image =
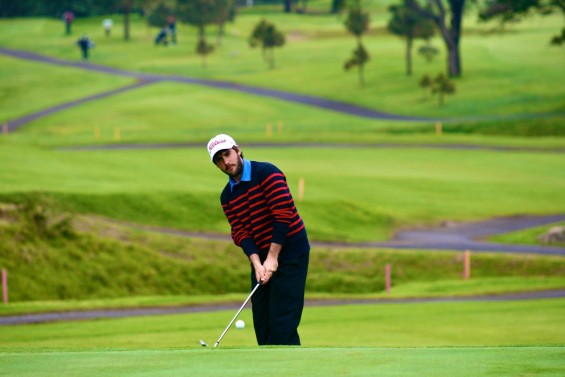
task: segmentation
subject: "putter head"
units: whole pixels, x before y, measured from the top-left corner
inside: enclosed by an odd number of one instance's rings
[[[208,347],[208,344],[202,340],[200,340],[200,345],[204,347]]]

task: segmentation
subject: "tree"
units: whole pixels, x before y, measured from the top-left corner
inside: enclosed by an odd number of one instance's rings
[[[357,47],[353,52],[353,54],[351,58],[345,62],[344,67],[346,71],[354,67],[358,67],[359,79],[359,83],[361,86],[365,86],[364,73],[363,69],[365,64],[370,58],[368,53],[363,46],[360,42]]]
[[[346,4],[346,0],[332,0],[331,13],[334,14],[340,13],[343,9],[344,10]]]
[[[202,57],[202,65],[205,69],[206,65],[206,57],[214,50],[214,46],[209,44],[203,39],[199,39],[196,50],[197,54],[201,55]]]
[[[181,21],[196,26],[198,30],[198,39],[196,49],[197,52],[205,57],[213,51],[213,46],[207,43],[205,29],[206,25],[216,23],[223,13],[227,6],[229,0],[177,0],[176,12],[175,12]]]
[[[129,40],[130,36],[130,14],[132,10],[133,6],[133,0],[124,0],[123,3],[124,25],[124,38],[125,40]]]
[[[412,73],[412,51],[413,39],[420,38],[427,40],[432,37],[435,31],[433,22],[429,18],[425,17],[416,11],[409,5],[415,0],[401,0],[403,1],[399,4],[389,6],[389,10],[392,14],[392,17],[389,21],[387,26],[389,31],[406,39],[406,73],[409,77]]]
[[[465,0],[446,0],[449,5],[449,10],[446,9],[442,0],[426,0],[427,7],[418,2],[418,0],[413,0],[410,5],[412,8],[423,16],[431,19],[436,25],[440,31],[448,52],[447,60],[448,72],[450,77],[460,77],[462,74],[462,69],[460,47],[461,34],[465,4]]]
[[[358,67],[359,81],[361,86],[365,85],[364,76],[364,66],[370,57],[362,43],[362,35],[368,31],[369,29],[370,18],[368,13],[362,10],[360,2],[357,0],[349,10],[345,25],[348,31],[355,35],[357,42],[357,47],[353,52],[353,56],[345,62],[344,67],[347,70],[356,66]]]
[[[428,43],[425,44],[418,48],[418,54],[422,55],[426,60],[428,63],[432,61],[435,56],[439,53],[438,49]]]
[[[147,11],[146,13],[147,17],[147,21],[149,25],[161,28],[167,25],[167,21],[170,16],[174,13],[173,9],[163,2],[159,2],[155,8]]]
[[[498,20],[502,24],[519,21],[531,12],[536,12],[543,15],[551,14],[556,11],[560,11],[565,17],[565,0],[486,0],[485,5],[479,13],[479,19],[483,21]],[[551,40],[551,45],[561,45],[565,39],[565,26],[560,34],[554,35]]]
[[[217,44],[221,46],[221,40],[224,34],[224,27],[226,22],[233,22],[237,13],[236,9],[235,0],[225,0],[225,7],[221,8],[215,23],[218,25]]]
[[[284,10],[285,13],[291,13],[292,11],[294,1],[292,0],[283,0]]]
[[[431,88],[433,82],[430,76],[426,74],[421,78],[419,82],[419,86],[424,90],[424,92],[429,88]]]
[[[441,73],[436,76],[436,78],[432,82],[431,88],[433,94],[438,94],[439,105],[442,106],[444,105],[444,96],[447,94],[455,94],[455,86],[453,82],[449,80],[449,78],[445,74]]]
[[[260,45],[262,50],[263,59],[267,62],[270,68],[274,68],[274,48],[283,46],[285,42],[285,38],[282,32],[278,31],[275,25],[264,19],[263,19],[254,28],[249,39],[249,43],[252,48]]]

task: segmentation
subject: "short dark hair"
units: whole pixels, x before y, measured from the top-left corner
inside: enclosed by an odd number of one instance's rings
[[[244,158],[243,153],[239,147],[237,146],[233,146],[231,149],[238,151],[241,153],[241,157]],[[218,154],[219,153],[223,151],[224,150],[219,150],[221,151],[215,152],[217,153],[213,156],[212,161],[215,165],[217,165],[216,161],[216,157]]]

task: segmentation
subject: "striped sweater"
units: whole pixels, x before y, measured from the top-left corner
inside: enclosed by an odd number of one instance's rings
[[[284,175],[278,168],[270,163],[251,161],[251,181],[241,181],[232,188],[228,182],[221,195],[221,204],[224,212],[230,224],[232,238],[235,244],[243,249],[244,253],[248,256],[256,253],[263,258],[267,255],[271,242],[284,245],[278,260],[289,260],[307,254],[310,248],[304,224],[296,209]]]

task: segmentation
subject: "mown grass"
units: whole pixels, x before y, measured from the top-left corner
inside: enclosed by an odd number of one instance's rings
[[[368,120],[239,93],[171,83],[158,83],[46,117],[0,138],[0,196],[3,202],[22,203],[40,193],[49,201],[49,210],[88,213],[137,223],[227,234],[227,225],[218,205],[218,194],[226,178],[210,164],[203,148],[190,149],[109,151],[59,151],[53,147],[114,143],[191,142],[205,144],[211,135],[227,131],[239,140],[248,158],[275,162],[285,171],[295,194],[300,176],[307,182],[304,201],[297,203],[313,240],[387,240],[399,227],[435,224],[445,219],[460,220],[523,213],[541,214],[563,212],[563,158],[557,153],[474,151],[327,146],[313,149],[297,147],[283,149],[246,147],[249,142],[404,143],[503,145],[517,147],[563,147],[559,129],[564,93],[560,83],[562,52],[545,44],[558,22],[556,18],[533,19],[504,34],[487,34],[487,27],[471,23],[464,37],[464,78],[457,80],[458,92],[443,109],[416,87],[420,75],[444,70],[442,58],[428,66],[418,61],[412,79],[403,76],[403,42],[381,32],[386,19],[384,2],[375,2],[374,19],[379,23],[364,40],[375,55],[367,71],[368,87],[359,89],[354,73],[342,73],[341,66],[354,44],[338,17],[273,14],[273,20],[291,35],[286,47],[277,52],[277,69],[269,70],[263,65],[259,51],[247,47],[246,36],[262,14],[245,12],[229,27],[225,40],[203,69],[193,50],[196,32],[180,24],[179,46],[163,49],[151,45],[155,30],[147,28],[141,19],[133,19],[131,42],[121,40],[119,20],[112,38],[102,39],[101,18],[76,20],[73,37],[64,36],[61,21],[42,19],[0,19],[0,45],[75,61],[80,57],[74,40],[85,31],[93,35],[97,44],[91,62],[134,71],[211,78],[323,96],[391,112],[438,117],[485,117],[477,126],[453,122],[442,137],[428,134],[435,124]],[[205,296],[214,285],[214,294],[246,291],[247,271],[242,254],[231,245],[164,238],[154,241],[127,235],[127,241],[74,232],[41,238],[34,230],[29,234],[12,224],[1,224],[0,235],[11,254],[3,263],[9,267],[12,293],[17,300],[198,294]],[[369,295],[382,293],[381,263],[394,263],[396,290],[399,296],[486,293],[500,281],[504,291],[563,287],[558,258],[499,259],[491,265],[487,256],[482,256],[472,284],[457,284],[461,266],[457,254],[373,251],[347,253],[319,250],[321,273],[313,269],[312,290],[320,294]],[[5,121],[48,107],[129,84],[132,80],[1,57],[2,70],[0,118]],[[213,262],[203,257],[212,247],[215,258],[234,255],[219,276],[204,269]],[[527,126],[510,137],[467,135],[483,127],[480,134],[510,134],[505,118]],[[52,272],[70,272],[65,277],[53,282]],[[265,125],[272,124],[275,135],[266,136]],[[78,262],[92,268],[73,272]],[[435,264],[447,269],[435,276]],[[179,254],[186,247],[193,249],[189,255]],[[550,113],[551,117],[537,118],[538,113]],[[119,127],[120,140],[113,136]],[[337,275],[325,274],[328,267]]]
[[[545,226],[543,227],[536,227],[521,231],[512,232],[494,236],[491,239],[496,242],[512,243],[519,244],[546,245],[548,244],[543,242],[539,238],[546,235],[551,227]],[[565,246],[565,242],[554,241],[548,245],[555,246]],[[561,227],[565,226],[565,222],[557,223],[552,225],[556,227]]]
[[[67,376],[97,377],[114,375],[117,370],[122,377],[145,376],[164,376],[194,374],[205,377],[234,376],[262,376],[266,374],[277,377],[297,373],[315,377],[323,377],[337,373],[358,376],[371,376],[378,372],[381,376],[396,376],[473,377],[479,375],[498,377],[523,374],[539,376],[561,376],[563,371],[563,347],[506,347],[418,348],[403,349],[387,348],[348,347],[347,348],[265,349],[259,351],[252,349],[208,350],[150,350],[116,351],[112,350],[72,352],[61,351],[51,352],[34,351],[22,352],[17,350],[0,353],[4,363],[6,372],[10,375],[43,376],[59,376],[62,370]]]
[[[564,300],[554,299],[489,302],[472,301],[466,302],[379,304],[324,306],[306,306],[299,330],[303,345],[308,347],[408,347],[515,346],[531,345],[542,346],[563,346],[565,339],[565,332],[560,324],[565,310]],[[145,316],[122,318],[20,325],[0,327],[0,345],[1,349],[12,348],[64,350],[117,348],[121,349],[158,348],[200,348],[199,340],[203,339],[210,344],[215,342],[239,306],[234,304],[235,309],[201,313]],[[252,327],[251,311],[245,308],[240,317],[248,324],[242,331],[232,328],[221,343],[221,347],[247,347],[256,345]]]
[[[133,82],[130,78],[112,76],[83,70],[35,63],[0,55],[0,82],[0,104],[1,102],[0,118],[1,122],[8,122],[26,115],[81,98],[118,88]]]
[[[243,151],[249,159],[275,162],[286,173],[291,190],[296,197],[299,177],[305,180],[304,200],[296,204],[306,222],[310,236],[314,240],[367,241],[388,239],[399,227],[436,224],[444,220],[465,220],[526,213],[537,214],[551,214],[563,212],[564,161],[560,153],[500,152],[495,151],[364,148],[270,148],[246,147],[242,141]],[[19,201],[22,197],[35,192],[42,192],[68,211],[94,214],[144,224],[165,226],[188,230],[227,233],[227,225],[218,203],[219,192],[225,184],[225,176],[211,164],[203,148],[179,148],[155,150],[101,151],[56,151],[8,145],[0,147],[0,158],[4,161],[0,174],[0,195],[4,201]]]
[[[366,70],[367,86],[360,90],[355,72],[344,72],[342,66],[355,44],[354,39],[348,35],[341,19],[333,15],[286,15],[279,13],[267,16],[289,35],[286,47],[276,50],[277,68],[270,71],[262,61],[260,51],[250,48],[246,42],[252,28],[262,15],[241,13],[233,24],[228,24],[222,43],[208,59],[207,69],[202,67],[201,59],[195,53],[196,31],[185,25],[179,25],[179,45],[167,48],[154,47],[152,42],[156,29],[149,29],[141,18],[132,20],[132,39],[124,43],[119,32],[110,38],[102,37],[101,18],[76,20],[75,25],[75,36],[63,36],[61,22],[57,20],[2,20],[3,27],[0,33],[0,45],[29,50],[67,59],[79,60],[79,52],[73,41],[83,33],[88,33],[95,38],[97,45],[92,54],[92,62],[137,71],[218,79],[321,96],[358,104],[385,111],[404,114],[449,117],[535,113],[563,113],[563,90],[560,84],[563,50],[548,45],[549,38],[561,25],[560,17],[534,17],[525,22],[512,27],[511,33],[490,33],[491,25],[477,24],[474,13],[470,12],[466,20],[462,45],[464,76],[457,81],[458,94],[447,99],[448,106],[438,107],[436,99],[423,98],[417,82],[423,74],[435,75],[445,70],[445,51],[431,64],[425,63],[421,57],[416,56],[413,77],[406,77],[404,70],[404,41],[383,31],[389,14],[383,9],[373,9],[374,22],[372,31],[363,41],[373,57]],[[432,43],[443,50],[443,42],[437,38]],[[214,40],[214,29],[209,27],[210,40]],[[116,30],[120,30],[121,20],[116,19]]]

